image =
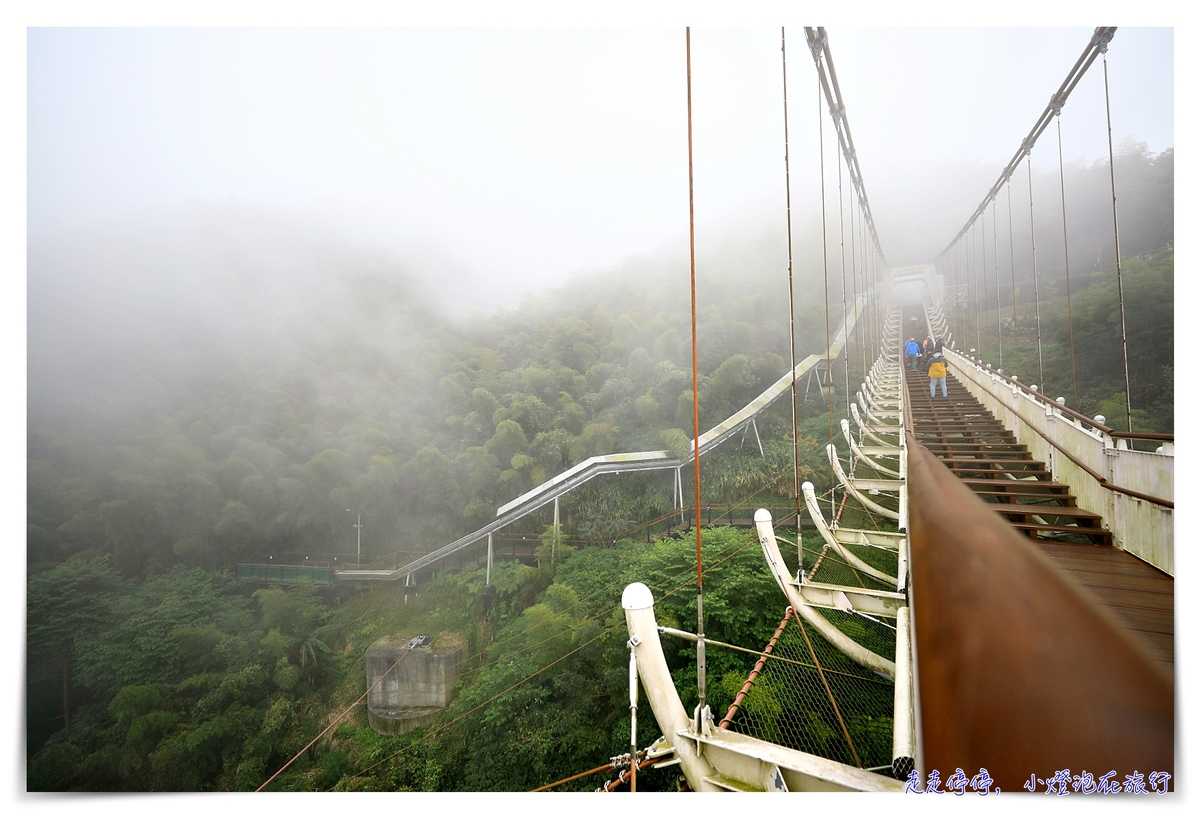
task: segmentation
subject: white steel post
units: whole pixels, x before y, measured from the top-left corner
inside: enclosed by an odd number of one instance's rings
[[[634,649],[637,644],[632,640],[638,638],[634,635],[629,642],[630,653],[629,662],[629,691],[631,718],[631,767],[630,772],[631,792],[636,792],[637,753],[637,726],[638,680],[636,656]]]
[[[555,565],[556,549],[559,537],[560,513],[559,502],[559,498],[555,496],[554,503],[553,523],[552,556],[551,562],[552,567]]]

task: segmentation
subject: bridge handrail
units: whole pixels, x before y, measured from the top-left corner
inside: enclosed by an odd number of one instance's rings
[[[1174,508],[1173,501],[1140,492],[1111,483],[1107,478],[1083,462],[1068,449],[1056,441],[1034,425],[1026,421],[1026,425],[1040,436],[1056,450],[1065,456],[1075,465],[1084,471],[1106,489],[1172,509]],[[985,384],[975,381],[978,387],[1002,404],[1004,403],[1003,399],[990,390]],[[1044,395],[1025,389],[1026,394],[1040,397],[1044,399]],[[987,369],[988,374],[1004,378],[993,370]],[[1062,405],[1054,404],[1054,408],[1062,409]],[[1038,405],[1043,405],[1043,401],[1037,401]]]
[[[1173,509],[1173,501],[1160,498],[1110,483],[1105,477],[1088,466],[1080,460],[1071,452],[1036,427],[1029,427],[1074,464],[1083,470],[1107,489]],[[980,388],[998,399],[1000,398],[980,383]]]
[[[1076,410],[1048,398],[1046,393],[1033,390],[1021,382],[986,365],[980,365],[990,373],[1030,395],[1041,402],[1053,404],[1052,408],[1056,411],[1079,420],[1083,422],[1112,438],[1117,439],[1150,440],[1168,442],[1174,442],[1174,433],[1128,432],[1114,429]]]
[[[1022,391],[1040,402],[1054,403],[1054,410],[1080,421],[1115,439],[1150,440],[1174,443],[1173,433],[1129,432],[1114,429],[1076,410],[1049,399],[1046,393],[1037,391],[1008,375],[1002,373],[985,364],[978,364],[990,373]],[[927,323],[931,324],[929,317],[929,305],[926,309]],[[960,350],[954,349],[958,354],[968,357]]]
[[[909,433],[909,531],[912,602],[925,767],[942,769],[986,767],[998,786],[1014,791],[1033,771],[1063,767],[1174,770],[1174,698],[1171,681],[1103,610],[967,488]],[[1052,718],[1054,729],[1047,735],[1046,720]]]

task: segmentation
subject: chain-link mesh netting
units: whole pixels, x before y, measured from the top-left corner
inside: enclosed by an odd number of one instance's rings
[[[834,648],[811,626],[789,611],[772,649],[727,716],[729,729],[846,764],[867,768],[889,766],[892,760],[893,682],[857,665]],[[891,658],[895,651],[895,633],[886,625],[846,612],[821,610],[820,614],[860,643],[883,656]]]
[[[806,532],[802,542],[803,562],[806,576],[810,581],[880,590],[895,591],[895,586],[879,580],[849,565],[836,550],[827,547],[820,535]],[[896,551],[880,547],[856,544],[842,544],[844,548],[866,563],[890,576],[896,576],[898,569],[898,556]],[[795,574],[797,557],[794,545],[781,541],[781,549],[785,563],[791,572]]]

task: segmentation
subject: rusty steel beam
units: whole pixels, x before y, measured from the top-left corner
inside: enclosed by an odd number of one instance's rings
[[[1046,779],[1063,770],[1101,776],[1115,769],[1118,781],[1135,772],[1174,772],[1174,683],[1095,601],[993,512],[908,432],[910,566],[925,773],[936,768],[944,778],[958,768],[972,772],[984,767],[1003,791],[1018,791],[1033,776]]]

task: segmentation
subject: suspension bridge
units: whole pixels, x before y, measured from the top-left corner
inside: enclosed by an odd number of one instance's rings
[[[1173,436],[1132,432],[1128,355],[1109,120],[1110,177],[1126,413],[1124,432],[1073,410],[982,360],[983,316],[993,292],[987,283],[986,214],[991,210],[998,348],[1002,349],[996,202],[1007,192],[1012,249],[1011,186],[1020,163],[1026,164],[1031,238],[1035,234],[1030,151],[1052,121],[1058,123],[1061,186],[1061,112],[1075,86],[1097,58],[1102,59],[1107,103],[1107,49],[1116,29],[1098,27],[1063,83],[974,213],[932,264],[886,271],[873,290],[880,351],[851,404],[849,376],[844,393],[858,436],[842,421],[851,461],[845,470],[832,435],[827,449],[836,485],[862,507],[895,523],[895,528],[853,532],[825,520],[811,483],[803,486],[806,506],[825,543],[819,555],[807,553],[798,539],[795,560],[785,561],[770,512],[756,515],[764,557],[789,607],[729,712],[717,723],[703,698],[689,711],[678,698],[659,637],[676,635],[655,623],[652,592],[639,582],[627,587],[622,601],[630,634],[631,674],[639,679],[691,790],[833,790],[928,791],[1167,792],[1174,769]],[[847,167],[856,168],[844,109],[835,81],[824,31],[806,30]],[[904,337],[940,339],[928,374],[907,364]],[[1038,383],[1045,384],[1036,245],[1032,247]],[[872,721],[890,726],[891,747],[870,740]],[[638,767],[654,765],[648,752],[630,762],[631,786]],[[942,311],[945,293],[951,292],[952,324]],[[1065,288],[1070,323],[1070,259]],[[891,691],[879,690],[879,677],[891,680]],[[1075,378],[1075,349],[1071,333],[1072,384]],[[694,639],[704,642],[702,619]]]
[[[336,580],[364,583],[404,581],[486,541],[489,580],[496,533],[553,503],[589,481],[626,472],[672,470],[676,510],[684,514],[682,469],[700,458],[726,441],[751,434],[761,448],[756,418],[789,395],[795,416],[798,386],[815,376],[830,409],[829,465],[834,491],[824,498],[796,475],[794,525],[805,513],[822,537],[820,546],[784,540],[769,509],[753,515],[764,558],[778,586],[782,620],[767,646],[751,646],[759,660],[729,710],[718,719],[704,699],[704,645],[737,649],[705,638],[700,604],[696,634],[657,625],[651,589],[634,582],[621,597],[629,633],[632,742],[629,754],[568,781],[606,769],[620,774],[602,789],[635,784],[638,770],[677,765],[687,788],[704,791],[862,790],[1146,792],[1170,790],[1174,759],[1173,435],[1133,432],[1115,179],[1111,191],[1126,411],[1124,429],[1076,411],[1037,388],[1044,380],[1036,246],[1032,248],[1038,384],[1021,381],[983,357],[984,319],[994,301],[997,345],[1003,346],[996,205],[1005,193],[1012,249],[1012,190],[1025,163],[1031,238],[1034,218],[1030,153],[1053,121],[1058,129],[1061,184],[1061,114],[1080,78],[1100,59],[1107,93],[1107,51],[1117,29],[1099,27],[984,199],[938,257],[923,265],[889,269],[879,243],[825,30],[808,27],[806,40],[839,149],[839,208],[843,167],[850,181],[850,265],[845,264],[846,235],[841,233],[842,313],[822,352],[796,362],[752,402],[694,440],[688,460],[665,450],[604,455],[583,461],[500,507],[494,521],[438,549],[390,568],[358,567],[335,570]],[[685,707],[661,649],[666,638],[696,643],[700,700]],[[944,386],[905,364],[904,338],[920,334],[938,340],[947,371]],[[648,748],[636,746],[639,690],[644,692],[663,737]],[[840,524],[838,497],[880,521],[876,528],[851,528]],[[702,591],[699,530],[703,521],[698,492],[691,520],[697,535],[697,587]],[[832,433],[833,399],[838,390],[846,402],[840,437]],[[986,229],[990,209],[992,268],[989,287]],[[1011,276],[1015,322],[1015,264]]]

